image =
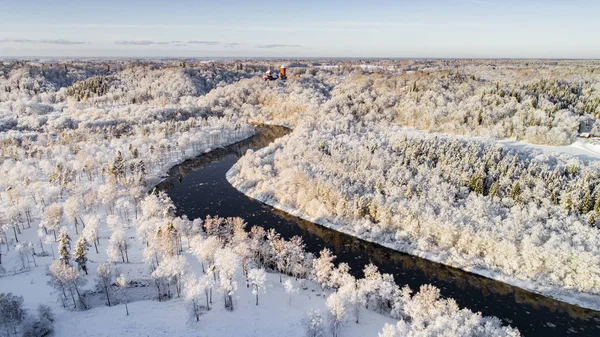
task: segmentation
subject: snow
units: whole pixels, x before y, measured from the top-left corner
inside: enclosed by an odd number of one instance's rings
[[[255,305],[255,299],[251,288],[241,287],[235,297],[236,307],[233,312],[227,311],[223,308],[221,296],[217,295],[213,297],[214,305],[211,310],[201,315],[199,323],[191,318],[184,302],[180,297],[165,302],[151,301],[140,301],[129,304],[130,316],[125,316],[125,309],[123,305],[108,307],[104,306],[81,312],[63,312],[57,316],[56,336],[73,336],[77,335],[94,337],[105,336],[113,336],[116,330],[122,336],[244,336],[262,336],[266,337],[299,336],[303,334],[302,320],[310,309],[317,308],[325,312],[325,297],[314,285],[293,297],[290,305],[283,286],[276,274],[267,274],[267,292],[260,295],[259,307]],[[393,319],[371,312],[365,312],[361,324],[349,323],[342,330],[343,336],[352,337],[376,336],[386,323],[396,323]]]
[[[56,329],[55,336],[114,336],[117,330],[120,336],[265,336],[297,336],[302,334],[302,320],[310,309],[320,309],[324,314],[326,310],[326,299],[330,292],[322,290],[312,282],[304,281],[307,289],[302,289],[290,299],[285,287],[286,277],[281,284],[277,273],[267,273],[266,292],[259,293],[259,306],[255,306],[255,296],[252,291],[252,287],[246,288],[242,273],[238,273],[239,288],[234,299],[236,309],[232,312],[224,310],[221,294],[213,293],[213,307],[202,315],[197,323],[191,317],[182,298],[175,298],[169,301],[143,300],[129,302],[130,316],[125,316],[125,309],[123,304],[108,307],[104,305],[104,295],[99,295],[98,300],[92,302],[93,309],[85,311],[72,311],[64,309],[58,302],[54,289],[47,284],[47,270],[53,260],[51,256],[37,258],[37,267],[31,266],[31,270],[21,273],[0,277],[0,291],[23,296],[26,308],[33,312],[39,303],[43,303],[51,306],[56,315]],[[386,323],[395,324],[396,320],[373,312],[364,310],[361,324],[349,323],[342,330],[343,335],[349,337],[376,336]],[[130,263],[113,266],[126,273],[130,279],[141,279],[148,276],[148,267],[141,262],[143,246],[139,240],[131,240]],[[85,289],[93,289],[95,273],[98,263],[106,260],[107,233],[101,232],[100,254],[96,254],[93,248],[88,251],[90,275],[84,276],[88,281]],[[197,276],[202,274],[199,262],[190,255],[185,254]],[[143,293],[137,298],[155,298],[155,290],[153,286],[140,289]],[[17,262],[15,252],[11,251],[5,261],[3,254],[3,265],[10,266]],[[301,288],[301,282],[288,278],[297,288]],[[35,231],[26,229],[23,234],[35,234]],[[135,231],[130,227],[128,236],[133,236]]]
[[[539,150],[543,152],[547,152],[561,154],[566,154],[578,158],[584,162],[587,162],[600,160],[600,141],[596,140],[591,140],[580,138],[570,145],[558,146],[553,146],[533,144],[511,140],[502,140],[498,142],[500,144],[522,150]]]
[[[95,139],[83,144],[81,153],[101,164],[110,163],[116,150],[124,150],[129,143],[135,146],[179,144],[182,148],[211,137],[198,137],[185,133],[166,139],[171,131],[159,134],[154,126],[184,121],[190,116],[226,116],[225,125],[238,120],[272,121],[290,126],[307,125],[333,121],[352,133],[355,127],[383,121],[441,132],[498,138],[511,137],[549,144],[566,144],[573,141],[578,124],[593,116],[592,130],[600,128],[600,124],[584,103],[597,101],[598,75],[589,73],[587,65],[562,61],[556,67],[543,61],[533,63],[535,72],[552,69],[550,80],[560,81],[557,94],[544,92],[532,102],[534,90],[548,91],[544,85],[534,82],[546,76],[530,78],[531,61],[410,61],[401,67],[412,75],[414,69],[429,70],[460,68],[465,77],[449,78],[442,72],[419,76],[407,75],[403,81],[378,75],[352,74],[345,67],[366,70],[395,69],[390,61],[329,61],[298,80],[291,80],[284,86],[267,85],[255,79],[239,80],[257,74],[248,69],[243,72],[230,71],[230,64],[211,60],[194,61],[211,66],[181,69],[173,66],[174,61],[144,61],[148,66],[123,60],[103,65],[77,61],[41,70],[39,62],[26,63],[2,62],[0,81],[4,89],[0,94],[0,138],[8,140],[50,136],[54,142],[60,140],[59,133],[79,127],[89,131],[133,125],[139,127],[151,125],[150,142],[142,137]],[[105,308],[101,294],[88,295],[92,310],[81,312],[67,311],[58,303],[53,289],[46,283],[52,258],[36,256],[38,267],[30,265],[24,273],[14,266],[20,265],[18,253],[2,251],[3,266],[8,274],[0,278],[0,291],[23,295],[27,308],[32,310],[40,303],[52,304],[57,316],[57,336],[85,335],[104,336],[118,333],[125,336],[172,335],[266,336],[299,335],[299,321],[309,309],[316,307],[326,311],[323,293],[313,285],[296,295],[290,307],[287,293],[275,274],[268,274],[266,294],[261,293],[261,305],[256,309],[252,291],[241,285],[235,296],[236,311],[228,312],[219,302],[196,323],[191,319],[181,298],[160,302],[148,300],[156,296],[152,286],[131,288],[131,316],[125,317],[122,305]],[[25,180],[20,168],[35,174],[63,163],[82,174],[82,163],[65,141],[65,151],[48,151],[49,160],[35,162],[16,152],[14,162],[6,151],[4,166],[12,173],[3,175],[2,183]],[[142,284],[149,282],[149,267],[144,261],[144,247],[135,230],[136,222],[128,220],[125,230],[131,263],[117,263],[115,267]],[[454,266],[584,306],[600,305],[596,296],[578,295],[513,279],[493,272],[468,267],[463,264]],[[93,203],[92,212],[100,218],[100,253],[90,248],[86,291],[93,290],[97,265],[108,260],[106,250],[113,230],[106,225],[107,201]],[[502,142],[505,146],[568,154],[585,161],[600,159],[600,144],[579,139],[568,146],[540,146],[511,141]],[[146,178],[150,186],[160,179],[168,167],[208,149],[203,147],[187,153],[161,152]],[[358,235],[334,219],[311,216],[299,209],[264,198],[246,189],[247,194],[290,213],[352,235]],[[344,327],[343,336],[375,335],[391,319],[366,311],[364,324]],[[405,242],[380,242],[386,246],[436,261],[441,257],[420,250]],[[39,218],[35,209],[32,228],[24,229],[18,240],[33,242],[39,254],[36,232]],[[575,91],[580,92],[567,108],[555,111],[565,100],[554,103],[554,99]],[[92,194],[107,188],[98,188],[98,180],[89,182],[83,177],[78,180]],[[109,85],[107,93],[99,94],[93,78],[99,74]],[[57,194],[58,187],[36,181],[30,189],[51,190],[49,194]],[[68,225],[73,243],[77,238],[68,219],[63,219],[59,225]],[[28,201],[29,184],[17,184]],[[316,200],[309,205],[323,214],[323,204]],[[66,192],[77,198],[84,197],[74,187]],[[116,206],[124,209],[125,187]],[[45,243],[46,250],[57,251],[56,243]],[[99,197],[111,201],[111,193],[105,190]],[[0,200],[0,207],[9,210],[7,198]],[[482,118],[477,122],[474,111],[482,111]],[[514,95],[506,95],[512,88],[520,88]],[[192,263],[194,272],[200,274],[198,264]],[[523,89],[523,84],[533,84],[533,88]],[[228,173],[228,178],[235,185],[234,177]],[[25,148],[15,145],[17,152]]]

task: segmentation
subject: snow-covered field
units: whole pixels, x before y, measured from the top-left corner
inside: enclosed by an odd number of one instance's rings
[[[514,141],[504,140],[498,142],[501,144],[519,149],[537,149],[546,152],[565,154],[575,157],[585,162],[595,161],[600,160],[600,140],[596,139],[580,139],[569,145],[559,146],[537,145]]]
[[[277,274],[268,273],[265,292],[259,295],[259,306],[255,306],[255,297],[252,293],[252,289],[243,286],[243,275],[239,275],[238,281],[241,285],[235,300],[235,311],[228,311],[223,308],[220,295],[215,294],[215,305],[211,310],[203,313],[198,323],[191,317],[183,298],[176,298],[162,302],[157,301],[154,287],[148,289],[150,299],[128,303],[130,315],[126,316],[124,303],[109,307],[103,304],[85,311],[75,311],[66,310],[58,303],[55,291],[46,284],[48,278],[46,274],[51,258],[44,258],[38,261],[39,267],[32,267],[30,271],[17,275],[0,278],[0,290],[23,296],[28,309],[34,310],[40,302],[51,305],[56,312],[56,336],[71,336],[82,335],[94,337],[107,336],[114,336],[117,331],[119,336],[249,336],[302,336],[304,332],[303,320],[310,309],[318,309],[325,313],[327,312],[325,301],[328,294],[310,282],[302,282],[308,285],[307,289],[291,296],[286,293]],[[385,323],[396,323],[394,319],[369,311],[364,311],[361,324],[349,323],[342,330],[343,336],[355,337],[376,336],[382,329]],[[137,262],[117,265],[132,278],[148,274],[147,267]],[[93,284],[94,275],[88,275],[89,285]],[[292,280],[297,288],[301,282]]]

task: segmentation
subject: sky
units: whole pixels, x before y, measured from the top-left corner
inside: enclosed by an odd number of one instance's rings
[[[0,0],[0,57],[283,57],[480,58],[600,58],[600,0],[405,0],[335,1],[320,0],[282,1],[260,0],[256,1],[224,0],[207,1],[105,0]]]

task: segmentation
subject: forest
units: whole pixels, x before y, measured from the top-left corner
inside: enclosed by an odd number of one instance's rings
[[[3,61],[0,65],[0,287],[1,329],[9,335],[69,334],[86,312],[96,312],[95,320],[116,319],[114,307],[119,307],[119,317],[152,307],[152,318],[160,322],[160,307],[185,308],[187,320],[179,334],[191,335],[223,320],[242,318],[234,328],[246,329],[246,319],[258,313],[290,312],[290,325],[301,328],[307,336],[434,336],[445,330],[457,336],[519,336],[519,332],[503,321],[460,308],[453,299],[441,297],[439,289],[425,284],[418,289],[403,287],[372,264],[364,267],[362,279],[355,276],[326,249],[316,257],[305,251],[301,236],[288,240],[240,218],[220,218],[213,213],[197,219],[175,216],[174,206],[167,196],[152,189],[172,167],[185,160],[253,136],[255,123],[286,125],[294,131],[261,150],[247,153],[228,173],[229,182],[247,195],[335,229],[409,253],[488,276],[567,301],[572,294],[588,295],[581,305],[598,308],[600,289],[599,259],[600,179],[596,155],[578,156],[563,152],[575,143],[592,150],[600,133],[600,63],[593,61],[441,60],[213,60],[67,60]],[[264,71],[285,62],[289,70],[288,81],[261,81]]]

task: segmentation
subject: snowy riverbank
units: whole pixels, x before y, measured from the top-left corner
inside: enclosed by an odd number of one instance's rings
[[[279,186],[276,171],[269,160],[263,161],[260,157],[266,153],[272,160],[274,147],[281,148],[281,143],[275,146],[266,148],[251,154],[241,160],[228,171],[227,180],[237,189],[246,195],[287,213],[318,224],[389,248],[450,266],[493,279],[552,298],[568,303],[595,310],[600,310],[600,296],[596,295],[567,290],[557,287],[540,285],[533,281],[525,281],[494,271],[467,265],[458,261],[449,261],[447,252],[432,252],[419,249],[416,244],[407,240],[398,240],[385,236],[388,240],[382,240],[378,233],[366,231],[360,223],[351,219],[331,216],[321,216],[317,217],[309,215],[306,211],[278,201],[273,192],[261,191],[256,187],[261,183],[269,185],[269,191],[279,191],[286,190],[285,186]],[[259,181],[266,176],[261,176],[262,172],[253,176],[254,181],[250,182],[240,176],[240,166],[250,162],[256,165],[265,165],[269,167],[268,174],[276,174],[268,178],[272,180]],[[569,150],[566,146],[544,150],[562,153]],[[521,143],[514,143],[507,146],[540,147]],[[572,146],[577,148],[577,143]]]

